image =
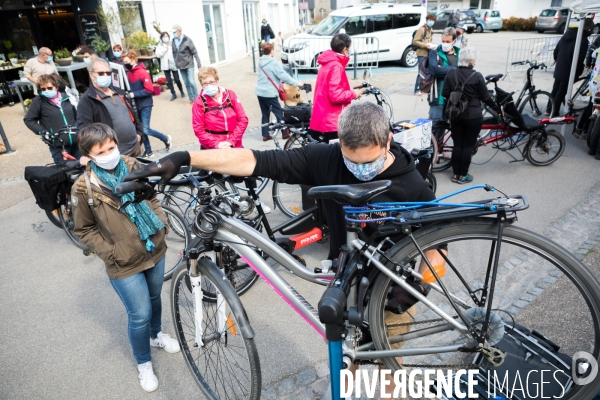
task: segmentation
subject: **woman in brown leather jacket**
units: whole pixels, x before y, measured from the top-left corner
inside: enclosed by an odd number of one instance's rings
[[[129,172],[140,167],[135,158],[119,155],[117,136],[113,129],[102,123],[93,123],[81,130],[78,136],[78,142],[81,153],[90,159],[85,172],[73,185],[72,200],[75,225],[74,233],[104,261],[110,282],[122,301],[128,314],[128,329],[129,339],[138,368],[140,384],[145,391],[150,392],[158,388],[158,381],[153,371],[151,360],[151,346],[164,348],[169,354],[180,351],[179,343],[161,330],[161,297],[166,249],[165,236],[167,229],[167,220],[156,197],[138,204],[132,203],[119,212],[121,205],[133,198],[133,194],[118,195],[113,192],[115,188]]]

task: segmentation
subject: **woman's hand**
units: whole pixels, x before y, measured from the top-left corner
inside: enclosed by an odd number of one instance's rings
[[[354,89],[355,97],[355,99],[359,99],[362,95],[362,91],[358,89]]]
[[[232,148],[232,144],[230,142],[224,141],[219,143],[217,148],[220,149],[228,148]]]
[[[88,165],[87,164],[91,159],[85,156],[83,156],[79,159],[80,165],[84,166]]]
[[[129,95],[131,98],[134,98],[134,93],[132,92],[130,92]]]

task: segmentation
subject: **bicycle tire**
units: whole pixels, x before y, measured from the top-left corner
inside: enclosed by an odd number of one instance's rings
[[[535,119],[540,119],[547,115],[552,117],[556,111],[556,105],[550,93],[546,91],[536,90],[524,98],[519,106],[518,111],[521,115],[529,115]],[[547,111],[548,102],[552,104],[550,111],[548,113]]]
[[[254,338],[244,338],[239,328],[238,321],[247,319],[242,303],[232,287],[213,263],[206,259],[198,260],[198,267],[204,281],[208,282],[223,294],[227,307],[227,329],[220,334],[217,325],[217,310],[218,306],[216,302],[202,301],[204,338],[211,333],[218,337],[199,347],[195,342],[194,301],[187,266],[183,264],[178,267],[174,273],[171,288],[171,309],[177,337],[186,363],[195,381],[205,396],[210,399],[243,399],[258,400],[261,392],[261,374],[259,357]],[[233,364],[226,363],[230,358],[235,359]],[[247,365],[248,371],[239,371]],[[238,383],[242,388],[237,387]]]
[[[432,185],[432,190],[435,195],[437,188],[437,180],[433,173],[431,171],[427,173],[426,180],[427,181]]]
[[[269,182],[270,180],[269,178],[257,177],[255,179],[260,182],[255,189],[256,194],[259,195],[265,188]],[[233,184],[236,190],[246,192],[250,189],[241,184]]]
[[[66,195],[67,199],[65,203],[59,207],[58,216],[62,227],[65,232],[70,240],[79,248],[85,251],[90,249],[84,244],[80,240],[74,233],[74,225],[75,225],[72,212],[71,197],[70,193]]]
[[[50,222],[57,227],[62,229],[63,227],[60,220],[58,213],[59,213],[59,209],[56,209],[52,211],[45,210],[45,213]]]
[[[530,329],[536,329],[561,347],[561,352],[570,356],[579,351],[591,352],[596,361],[600,359],[600,285],[591,272],[568,251],[539,234],[513,226],[506,226],[503,231],[499,268],[507,269],[496,281],[495,294],[503,293],[505,298],[495,295],[493,300],[494,312],[498,315],[529,291],[543,281],[547,286],[537,297],[521,307],[512,318],[502,318],[509,330],[513,323],[520,324]],[[463,260],[468,268],[461,268],[460,264],[454,263],[474,290],[482,285],[489,259],[491,244],[496,243],[498,231],[497,219],[480,218],[444,222],[424,228],[414,233],[415,240],[423,250],[433,249],[442,244],[448,244],[448,259]],[[371,296],[368,306],[368,319],[374,346],[380,350],[390,350],[390,344],[383,310],[387,300],[391,279],[382,273],[378,273],[370,290]],[[407,265],[412,261],[419,262],[418,251],[408,237],[390,248],[386,254],[391,260]],[[449,291],[465,301],[460,307],[464,310],[475,304],[465,291],[463,296],[456,287],[462,286],[454,273],[450,270],[441,280]],[[590,399],[600,390],[600,380],[596,379],[593,383],[581,386],[573,385],[567,398]],[[385,358],[381,360],[386,367],[395,371],[401,368],[403,364],[413,364],[415,356],[402,358],[402,364],[395,358]],[[423,336],[410,343],[412,348],[423,346],[448,344],[433,342],[437,336]],[[426,364],[453,364],[452,354],[446,353],[443,359],[435,359],[430,356],[420,356]],[[464,343],[457,332],[445,331],[435,335],[446,335],[446,342]],[[547,303],[557,297],[559,292],[561,301],[569,301],[569,313],[564,312],[565,304],[553,306]],[[452,316],[457,314],[447,301],[437,306]],[[434,302],[445,297],[432,290],[427,297]],[[462,365],[473,362],[473,353],[464,353]],[[418,302],[416,307],[418,314],[427,308]],[[505,268],[507,258],[512,261],[512,269]],[[471,246],[481,254],[467,253]],[[387,267],[394,271],[392,264],[388,261]],[[583,337],[576,336],[585,332]],[[487,242],[483,248],[481,242]],[[495,337],[495,342],[502,338]],[[513,285],[517,279],[519,284]],[[548,280],[546,276],[554,277]]]
[[[588,105],[589,101],[589,95],[588,91],[589,85],[589,76],[582,76],[575,80],[573,84],[573,94],[571,98],[573,105],[572,110],[576,112],[581,111]]]
[[[300,148],[310,143],[301,135],[295,134],[291,134],[284,144],[284,150],[289,150],[295,148]]]
[[[438,155],[436,161],[432,166],[432,172],[438,172],[443,171],[451,167],[451,159],[453,148],[453,141],[451,136],[451,132],[448,128],[437,142],[438,150]]]
[[[429,168],[430,173],[433,169],[433,166],[438,157],[439,153],[438,144],[437,140],[434,135],[435,134],[431,133],[431,140],[430,147],[433,153],[432,154],[432,160],[434,160],[431,164]]]
[[[593,137],[592,137],[594,130],[595,125],[597,124],[600,119],[600,118],[595,117],[590,123],[588,127],[587,133],[586,144],[587,142],[587,147],[590,148],[592,147],[592,141]],[[593,120],[593,124],[592,122]]]
[[[170,280],[175,270],[184,260],[181,252],[187,248],[191,240],[191,234],[181,213],[174,208],[162,203],[161,207],[167,218],[170,232],[165,235],[165,240],[167,248],[166,258],[164,272],[164,281]]]
[[[562,135],[554,131],[545,131],[532,137],[524,150],[526,158],[532,165],[539,166],[544,166],[549,165],[556,161],[563,154],[565,146],[565,140]],[[550,157],[544,160],[540,158],[545,155],[549,155]],[[550,153],[552,149],[556,149],[556,153]]]
[[[302,212],[302,197],[301,192],[302,190],[300,185],[292,185],[279,183],[278,181],[273,181],[272,194],[274,203],[284,215],[291,218],[298,215]]]

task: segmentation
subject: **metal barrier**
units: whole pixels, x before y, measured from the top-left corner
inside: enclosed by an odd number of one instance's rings
[[[292,71],[318,69],[319,65],[317,60],[320,54],[330,49],[330,44],[331,38],[327,37],[323,37],[297,38],[293,37],[286,41],[282,49],[281,59],[284,64],[288,63]],[[377,68],[379,61],[379,40],[375,37],[353,37],[352,40],[350,59],[348,67],[366,69]]]
[[[560,35],[541,35],[537,37],[513,39],[509,42],[508,52],[506,61],[505,78],[507,75],[512,82],[511,72],[514,72],[527,70],[528,65],[512,65],[513,62],[527,60],[541,62],[545,63],[549,68],[553,67],[554,62],[553,55],[554,48],[562,36]]]

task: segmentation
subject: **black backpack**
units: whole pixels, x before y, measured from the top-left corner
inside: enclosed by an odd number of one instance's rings
[[[418,29],[422,29],[420,27],[412,33],[412,36],[411,46],[410,46],[413,51],[417,51],[419,48],[419,47],[413,44],[412,41],[414,41],[415,36],[418,30]],[[425,26],[421,27],[426,30],[427,28]]]
[[[428,67],[429,63],[429,56],[422,58],[418,65],[418,82],[419,88],[422,93],[430,93],[431,89],[435,82],[435,76],[431,72]],[[437,59],[439,63],[439,55],[437,55]]]
[[[57,209],[60,205],[65,204],[70,188],[65,168],[58,165],[52,165],[48,166],[26,166],[24,178],[28,182],[36,200],[37,205],[41,208],[47,211],[51,211]]]
[[[471,75],[463,82],[458,82],[458,69],[455,69],[455,76],[457,81],[457,85],[454,90],[451,92],[446,105],[445,114],[447,119],[451,121],[459,120],[463,118],[468,108],[470,101],[475,98],[476,94],[470,99],[466,99],[463,92],[466,84],[471,78],[478,73],[474,70]],[[446,76],[446,80],[449,78]]]

